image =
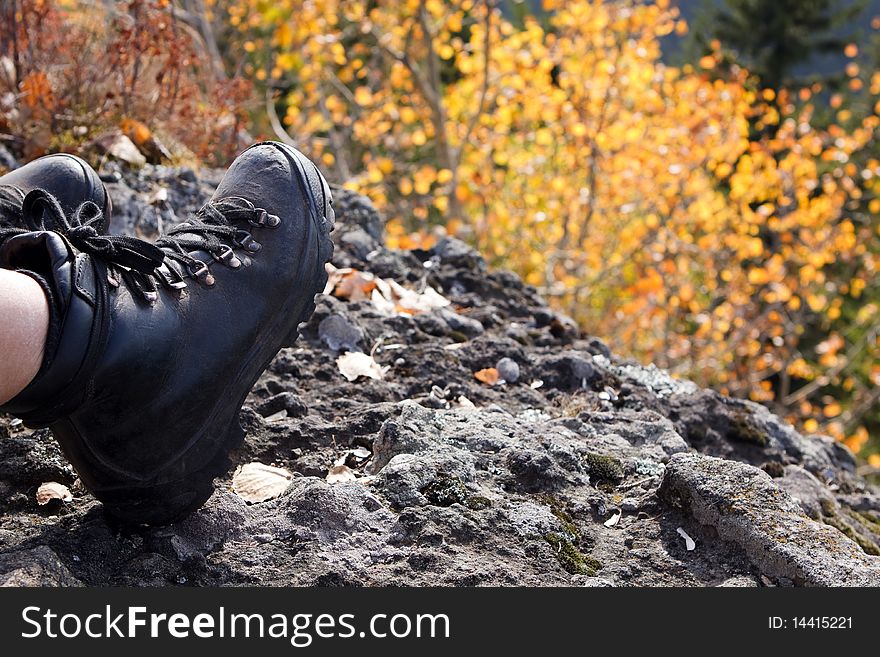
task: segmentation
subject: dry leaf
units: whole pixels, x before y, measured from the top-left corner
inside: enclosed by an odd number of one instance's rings
[[[351,481],[355,481],[356,477],[353,470],[345,465],[336,465],[331,467],[325,479],[330,484]]]
[[[99,136],[94,142],[99,150],[116,159],[127,163],[136,167],[140,167],[146,165],[147,161],[136,145],[125,135],[118,132],[110,132]]]
[[[71,492],[65,485],[55,482],[47,482],[40,485],[36,493],[36,499],[38,504],[42,506],[47,504],[51,501],[56,499],[66,503],[72,501],[73,497]]]
[[[687,551],[693,551],[696,546],[695,542],[685,531],[682,527],[678,527],[677,532],[685,541]]]
[[[333,295],[339,298],[354,301],[364,300],[369,298],[372,291],[376,286],[376,278],[371,274],[355,270],[351,270],[341,276],[333,291]]]
[[[337,268],[328,263],[326,267],[328,274],[328,280],[322,293],[353,301],[370,299],[377,310],[388,315],[403,314],[416,314],[451,305],[450,301],[433,288],[427,287],[421,292],[409,289],[390,279],[383,279],[371,273],[349,268]]]
[[[621,517],[621,512],[615,512],[613,516],[603,523],[605,527],[612,527],[618,524]]]
[[[234,473],[232,483],[233,492],[246,501],[252,503],[257,503],[277,497],[286,489],[293,477],[291,473],[284,469],[265,465],[257,461],[240,466]]]
[[[371,451],[363,447],[357,447],[357,448],[350,450],[349,454],[359,460],[365,460],[371,456]]]
[[[451,302],[431,287],[426,287],[424,291],[420,293],[414,291],[403,287],[394,281],[389,281],[392,293],[396,298],[395,308],[398,312],[402,312],[408,314],[417,314],[450,305]]]
[[[278,422],[288,417],[288,412],[285,408],[279,411],[268,416],[264,418],[265,422],[269,423],[273,423]]]
[[[493,385],[497,383],[499,379],[499,375],[497,369],[493,368],[485,368],[474,373],[474,377],[478,380],[489,385]]]
[[[378,380],[382,380],[389,367],[380,366],[370,355],[359,352],[348,352],[337,358],[336,362],[339,370],[348,381],[355,381],[358,377],[363,376]]]

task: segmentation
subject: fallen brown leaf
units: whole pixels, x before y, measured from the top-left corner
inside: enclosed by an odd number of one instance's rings
[[[499,375],[497,369],[489,367],[478,371],[474,373],[474,377],[478,380],[489,385],[493,385],[499,381]]]
[[[36,493],[36,499],[38,504],[42,506],[47,504],[52,500],[57,499],[63,502],[71,502],[73,498],[71,491],[65,485],[55,482],[46,482],[39,487]]]
[[[329,483],[339,483],[349,481],[355,481],[356,477],[352,469],[345,465],[336,465],[331,467],[325,479]]]
[[[266,465],[258,462],[253,462],[240,466],[234,473],[232,483],[233,492],[246,501],[252,503],[257,503],[277,497],[286,489],[293,477],[291,473],[284,469]]]
[[[337,358],[336,362],[339,370],[346,379],[350,381],[355,381],[358,377],[362,376],[377,380],[382,380],[386,371],[390,368],[381,366],[370,355],[359,352],[347,352]]]

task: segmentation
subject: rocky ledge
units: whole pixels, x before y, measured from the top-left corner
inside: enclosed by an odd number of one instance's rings
[[[229,474],[201,511],[169,528],[135,529],[108,525],[99,505],[82,487],[48,431],[27,431],[13,418],[0,418],[0,582],[9,585],[406,585],[763,586],[880,584],[880,492],[857,474],[852,454],[828,438],[802,435],[758,404],[728,398],[615,356],[600,340],[584,335],[511,272],[488,271],[482,258],[458,239],[443,239],[431,250],[393,251],[383,247],[383,222],[366,199],[338,189],[339,224],[331,280],[297,346],[282,350],[253,390],[241,414],[247,440],[232,457],[235,464],[260,463],[281,469],[267,471],[285,478],[273,497],[251,504]],[[111,230],[150,237],[204,203],[221,173],[147,166],[138,171],[104,171],[116,210]],[[37,504],[36,489],[50,480],[69,487],[73,499]]]

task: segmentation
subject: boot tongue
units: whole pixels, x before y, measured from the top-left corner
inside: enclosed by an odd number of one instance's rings
[[[40,231],[18,234],[8,239],[0,248],[0,267],[13,270],[21,270],[44,279],[51,288],[54,300],[59,304],[70,298],[73,288],[71,265],[75,258],[73,251],[66,241],[56,233]]]
[[[76,287],[76,254],[64,239],[56,233],[45,231],[19,234],[7,239],[0,248],[0,267],[17,271],[34,279],[41,287],[46,295],[50,310],[50,320],[43,363],[37,375],[24,391],[3,406],[3,410],[17,415],[28,422],[28,415],[36,411],[41,413],[53,407],[59,395],[78,374],[86,357],[95,316],[93,302]],[[44,426],[44,422],[29,422],[29,426]],[[91,269],[91,263],[86,263],[85,269]],[[94,282],[94,277],[84,276]]]

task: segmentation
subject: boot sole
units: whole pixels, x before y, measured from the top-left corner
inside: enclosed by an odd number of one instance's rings
[[[214,479],[227,473],[231,466],[229,453],[243,444],[245,434],[238,419],[241,408],[250,390],[275,357],[277,351],[265,361],[236,404],[232,405],[233,412],[221,414],[202,432],[203,436],[223,436],[216,444],[214,451],[204,467],[187,474],[186,478],[156,485],[146,489],[140,489],[135,500],[123,493],[118,500],[112,500],[113,494],[107,490],[101,496],[105,513],[118,522],[139,525],[164,525],[180,521],[202,506],[214,491]],[[332,220],[319,208],[318,245],[321,267],[311,299],[301,312],[292,332],[287,337],[280,348],[291,346],[299,337],[300,326],[309,320],[315,309],[317,296],[323,291],[328,278],[325,265],[331,258],[335,248],[329,234],[333,231]],[[281,144],[276,144],[291,158],[295,158],[305,167],[315,167],[309,160]]]

